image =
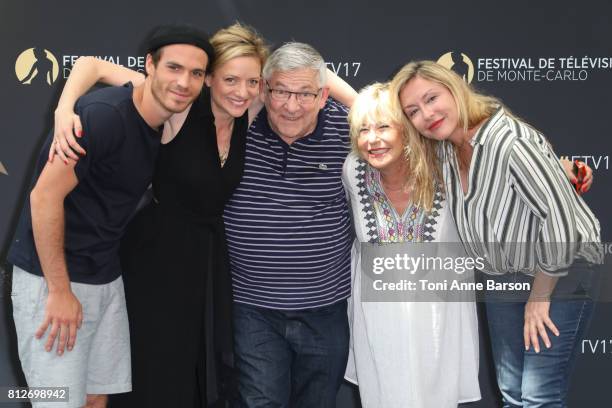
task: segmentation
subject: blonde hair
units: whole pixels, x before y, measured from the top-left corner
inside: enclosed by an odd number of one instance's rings
[[[393,98],[388,84],[374,83],[362,89],[353,103],[348,116],[350,127],[350,134],[352,150],[360,156],[357,146],[357,142],[362,126],[367,123],[385,123],[395,126],[401,134],[404,150],[404,155],[408,169],[407,180],[412,189],[412,201],[418,206],[430,210],[433,204],[435,189],[431,185],[431,180],[437,177],[432,172],[438,164],[428,162],[427,147],[427,141],[420,137],[420,134],[409,133],[409,123],[401,109],[397,109],[392,102]]]
[[[210,38],[210,42],[214,49],[215,53],[215,59],[211,68],[213,72],[220,66],[232,59],[238,57],[253,57],[258,59],[262,67],[263,67],[269,54],[269,50],[263,38],[257,32],[254,28],[253,28],[237,22],[230,26],[219,30]]]
[[[496,98],[478,93],[454,72],[433,61],[417,61],[406,64],[394,77],[390,83],[390,89],[392,109],[404,112],[399,97],[401,92],[409,81],[416,77],[428,80],[445,86],[453,96],[457,109],[459,125],[465,131],[474,127],[492,115],[501,105],[501,101]],[[423,183],[419,188],[423,189],[422,194],[433,200],[436,182],[442,186],[442,175],[438,155],[439,141],[428,139],[422,136],[404,115],[407,131],[410,136],[408,140],[419,140],[423,148],[424,155],[423,159],[427,166],[415,170],[414,176]],[[507,109],[506,113],[511,114]]]

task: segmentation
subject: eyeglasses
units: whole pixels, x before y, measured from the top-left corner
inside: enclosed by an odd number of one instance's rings
[[[272,99],[279,102],[285,102],[290,99],[291,95],[295,95],[297,102],[302,105],[312,104],[315,101],[322,89],[323,88],[319,88],[316,93],[308,92],[297,92],[280,89],[272,89],[266,80],[266,85]]]

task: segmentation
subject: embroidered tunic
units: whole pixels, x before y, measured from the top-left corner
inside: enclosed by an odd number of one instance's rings
[[[356,236],[352,250],[352,296],[349,300],[349,321],[351,328],[350,354],[345,379],[358,385],[363,407],[399,408],[456,407],[458,403],[480,400],[478,381],[478,335],[475,302],[366,302],[362,300],[361,243],[381,244],[403,242],[424,243],[459,242],[457,230],[441,191],[437,191],[432,210],[428,211],[410,204],[403,215],[398,214],[387,198],[381,185],[379,172],[351,152],[344,163],[343,182],[350,200]]]

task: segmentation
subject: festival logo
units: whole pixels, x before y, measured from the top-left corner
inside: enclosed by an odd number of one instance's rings
[[[543,82],[566,81],[587,81],[592,73],[612,69],[612,57],[586,56],[581,58],[570,56],[525,57],[527,56],[509,57],[504,56],[498,57],[483,57],[477,59],[477,82]]]
[[[449,51],[441,56],[436,62],[455,72],[469,83],[476,82],[543,82],[566,81],[587,81],[594,73],[612,70],[612,56],[597,56],[587,55],[579,57],[573,56],[481,56],[471,58],[459,51]]]
[[[473,64],[471,60],[466,54],[456,51],[449,51],[440,57],[437,61],[438,64],[442,65],[447,68],[452,70],[464,79],[467,83],[471,83],[474,76],[474,68]]]
[[[59,65],[55,56],[48,50],[39,47],[35,47],[23,51],[17,58],[15,66],[15,71],[17,78],[22,85],[39,85],[51,86],[57,80],[59,73]]]

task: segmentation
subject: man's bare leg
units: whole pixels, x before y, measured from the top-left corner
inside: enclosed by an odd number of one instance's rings
[[[87,394],[87,397],[86,404],[85,408],[106,408],[108,399],[108,395],[94,394]]]

